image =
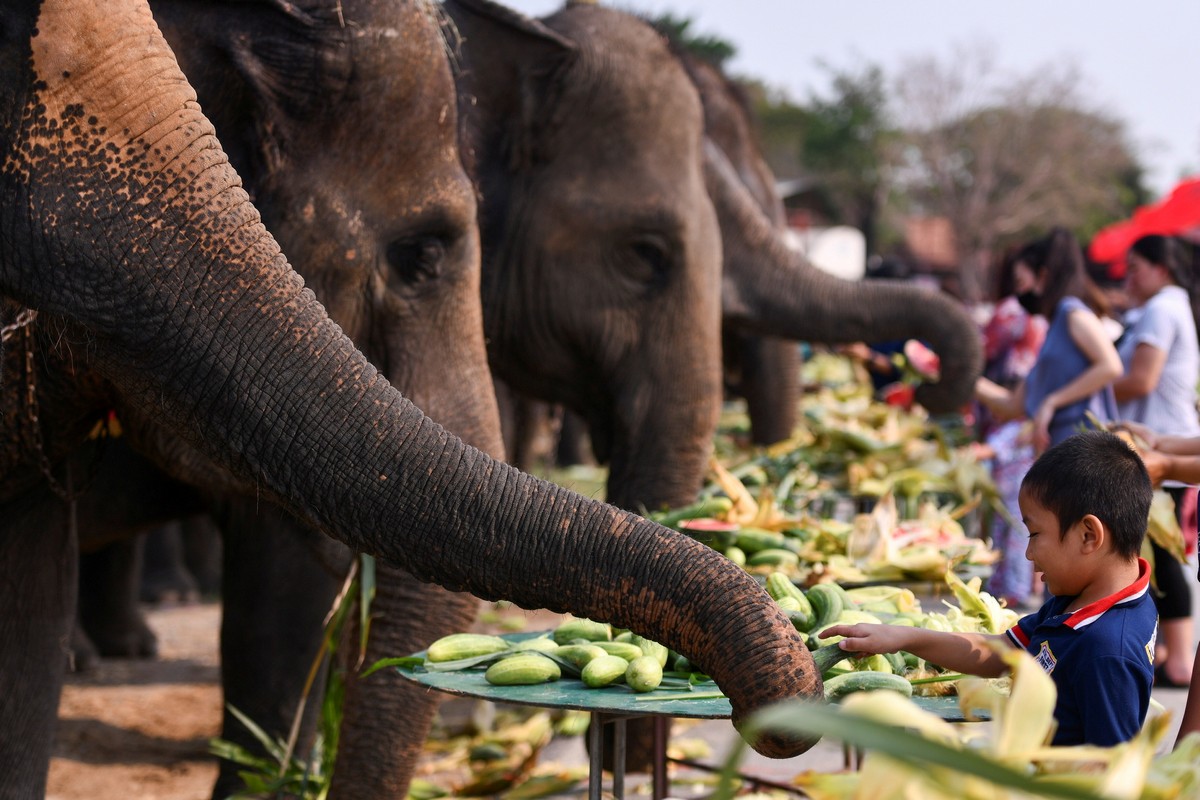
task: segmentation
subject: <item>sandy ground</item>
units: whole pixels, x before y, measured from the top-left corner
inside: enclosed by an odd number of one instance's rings
[[[49,777],[48,800],[207,800],[216,772],[215,760],[207,754],[207,740],[218,733],[220,718],[217,653],[219,606],[209,604],[148,609],[149,622],[159,636],[161,657],[152,661],[104,661],[92,673],[68,678],[60,706],[59,734]],[[804,770],[834,771],[841,768],[844,756],[840,744],[824,741],[799,758],[777,761],[750,754],[742,763],[743,772],[782,784]],[[727,754],[736,734],[727,721],[689,722],[677,721],[672,742],[699,742],[713,754],[706,761],[714,764]],[[588,763],[581,736],[555,740],[543,753],[539,762],[576,766]],[[1154,691],[1155,698],[1174,713],[1175,727],[1165,741],[1173,742],[1187,692],[1169,689]],[[648,793],[648,777],[631,775],[625,784],[630,796]],[[530,616],[531,631],[553,627],[552,614],[545,617]],[[677,796],[703,794],[702,788],[690,793],[684,785],[674,785],[671,793]],[[1200,612],[1200,591],[1193,591],[1194,605]],[[574,796],[586,796],[586,784]],[[687,770],[676,769],[677,776],[689,774]]]
[[[215,603],[154,609],[149,612],[149,621],[159,638],[161,657],[150,661],[103,660],[93,672],[69,677],[60,703],[58,736],[49,776],[47,800],[207,800],[216,774],[216,763],[207,753],[207,739],[218,734],[221,714],[217,649],[220,611]]]

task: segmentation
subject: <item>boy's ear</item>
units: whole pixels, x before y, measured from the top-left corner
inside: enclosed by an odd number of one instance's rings
[[[1087,514],[1079,522],[1081,552],[1086,554],[1098,551],[1107,543],[1108,533],[1103,523],[1094,514]]]

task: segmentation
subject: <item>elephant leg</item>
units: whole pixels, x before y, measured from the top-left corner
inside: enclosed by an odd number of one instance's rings
[[[135,536],[129,539],[115,542],[95,551],[81,555],[79,569],[79,620],[84,631],[102,656],[118,658],[149,658],[157,655],[157,638],[146,622],[138,606],[138,592],[141,574],[143,537]]]
[[[439,694],[402,679],[396,670],[382,670],[362,680],[347,679],[344,712],[338,756],[330,796],[331,800],[362,798],[405,797],[441,698]],[[378,563],[376,595],[371,608],[372,623],[364,665],[369,666],[381,657],[406,655],[426,648],[433,640],[450,633],[469,630],[477,615],[479,600],[471,595],[449,592],[437,586],[420,582],[407,574]]]
[[[741,389],[747,404],[747,410],[751,423],[752,442],[756,445],[767,445],[782,441],[792,436],[796,423],[796,408],[799,397],[799,379],[800,363],[797,342],[776,338],[738,336],[738,343],[741,371]]]
[[[589,444],[587,424],[582,417],[568,409],[562,408],[561,413],[561,421],[556,449],[556,465],[562,467],[595,463]]]
[[[78,568],[77,543],[68,525],[65,505],[45,491],[36,501],[32,499],[0,509],[0,637],[0,800],[24,800],[45,795],[48,766],[53,749],[56,713],[68,656],[68,643],[74,621]]]
[[[185,566],[183,538],[180,521],[173,521],[145,533],[144,541],[144,553],[141,577],[140,594],[142,601],[152,603],[193,600],[198,597],[197,582]]]
[[[98,663],[100,656],[98,649],[85,632],[77,608],[75,624],[72,629],[70,638],[68,666],[69,670],[78,673],[88,672]]]
[[[223,613],[220,641],[225,708],[221,737],[261,754],[261,745],[227,708],[236,707],[274,738],[288,736],[309,671],[319,650],[323,621],[331,606],[350,563],[350,550],[304,527],[279,508],[239,498],[224,502],[216,514],[223,537],[224,576]],[[303,753],[311,746],[323,693],[323,680],[317,680],[306,705],[296,752]],[[224,798],[243,787],[238,764],[221,761],[213,798]]]
[[[222,545],[220,533],[209,516],[203,515],[184,519],[180,521],[183,549],[184,566],[195,579],[198,590],[202,597],[211,598],[218,596],[221,590],[222,570]]]

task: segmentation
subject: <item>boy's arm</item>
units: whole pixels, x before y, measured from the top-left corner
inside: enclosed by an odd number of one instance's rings
[[[1009,669],[993,645],[998,642],[1011,646],[1005,636],[934,631],[907,626],[860,623],[851,625],[834,625],[821,632],[823,639],[834,635],[846,637],[838,645],[848,652],[873,654],[906,651],[948,670],[989,678],[1001,677]]]

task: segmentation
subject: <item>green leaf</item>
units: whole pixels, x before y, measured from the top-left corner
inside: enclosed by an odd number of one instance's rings
[[[227,704],[227,708],[262,745],[268,754],[275,759],[277,764],[281,765],[287,760],[285,747],[283,742],[273,739],[245,714],[231,704]]]
[[[360,652],[366,653],[371,619],[370,612],[376,589],[376,564],[373,556],[364,553],[360,556],[360,575],[359,579],[360,599],[359,605],[360,623]]]
[[[419,656],[407,656],[405,657],[393,657],[380,659],[360,674],[359,679],[365,678],[370,675],[382,669],[389,667],[415,667],[424,665],[425,659]]]
[[[277,764],[265,758],[253,754],[241,745],[223,739],[215,738],[209,740],[209,752],[216,757],[244,766],[253,768],[259,772],[273,774],[277,769]]]
[[[1071,800],[1100,800],[1098,795],[1078,786],[1056,785],[1034,779],[1025,772],[1016,770],[969,749],[960,749],[915,735],[897,735],[898,727],[846,713],[840,707],[800,701],[789,701],[768,708],[754,715],[743,729],[743,735],[752,738],[758,732],[768,731],[803,736],[831,737],[863,749],[882,753],[910,765],[923,763],[978,777],[998,785],[1015,789],[1040,797],[1067,798]]]
[[[711,692],[694,691],[675,693],[664,693],[654,692],[646,694],[641,694],[634,697],[634,701],[653,701],[718,699],[726,696],[721,691]]]

